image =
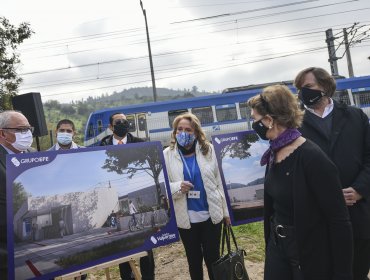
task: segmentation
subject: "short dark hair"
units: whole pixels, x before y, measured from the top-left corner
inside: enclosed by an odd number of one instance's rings
[[[328,97],[332,97],[334,95],[336,88],[336,82],[335,80],[325,69],[317,67],[309,67],[299,72],[294,81],[294,84],[296,88],[300,90],[302,88],[304,79],[306,75],[307,74],[311,72],[314,76],[318,85],[323,88],[323,89],[325,93]]]
[[[113,124],[113,118],[115,115],[124,114],[123,112],[116,112],[112,114],[109,118],[109,122],[112,126]]]
[[[72,121],[68,119],[64,119],[60,120],[57,124],[56,130],[57,129],[58,130],[62,124],[67,124],[72,126],[73,131],[75,131],[75,126],[73,122],[74,121]]]

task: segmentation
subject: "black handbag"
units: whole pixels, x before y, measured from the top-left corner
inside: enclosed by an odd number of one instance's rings
[[[221,256],[216,262],[212,264],[212,269],[213,275],[215,280],[250,280],[246,270],[244,260],[244,256],[246,256],[245,250],[238,248],[234,234],[231,225],[223,224],[222,247]],[[235,251],[232,251],[231,248],[230,235],[233,240]],[[225,241],[226,240],[227,249],[227,253],[228,254],[224,255],[224,247]]]

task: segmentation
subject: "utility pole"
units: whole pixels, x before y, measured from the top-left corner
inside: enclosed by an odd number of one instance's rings
[[[336,54],[334,42],[335,38],[334,39],[332,29],[328,29],[327,31],[326,29],[326,42],[328,47],[329,57],[328,61],[329,61],[332,75],[335,76],[339,75],[338,70],[337,62],[338,58],[337,59]]]
[[[349,77],[354,77],[353,67],[351,58],[350,47],[348,42],[348,38],[347,29],[345,28],[343,28],[344,41],[345,45],[345,49],[347,61]]]
[[[157,101],[157,97],[155,81],[153,64],[152,59],[151,49],[150,42],[148,26],[147,22],[146,11],[143,7],[143,4],[141,0],[140,1],[140,5],[144,16],[146,29],[147,39],[148,48],[150,65],[151,71],[152,84],[153,92],[153,101],[155,102]]]

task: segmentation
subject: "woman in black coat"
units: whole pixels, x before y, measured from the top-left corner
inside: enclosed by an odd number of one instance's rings
[[[327,280],[335,279],[348,280],[352,279],[352,231],[348,213],[341,190],[341,186],[336,167],[321,150],[316,144],[302,137],[297,128],[301,125],[304,113],[300,109],[296,98],[286,86],[277,85],[265,88],[263,93],[252,98],[248,101],[248,105],[252,108],[253,128],[262,139],[270,140],[270,148],[266,151],[261,160],[261,165],[267,165],[265,180],[265,211],[264,216],[266,249],[265,272],[265,280],[279,279],[310,280]]]

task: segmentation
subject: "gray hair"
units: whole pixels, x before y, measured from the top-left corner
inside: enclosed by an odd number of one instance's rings
[[[1,128],[5,128],[9,125],[11,117],[15,114],[13,113],[19,113],[23,114],[21,112],[14,110],[5,110],[7,111],[0,112],[0,130]]]

